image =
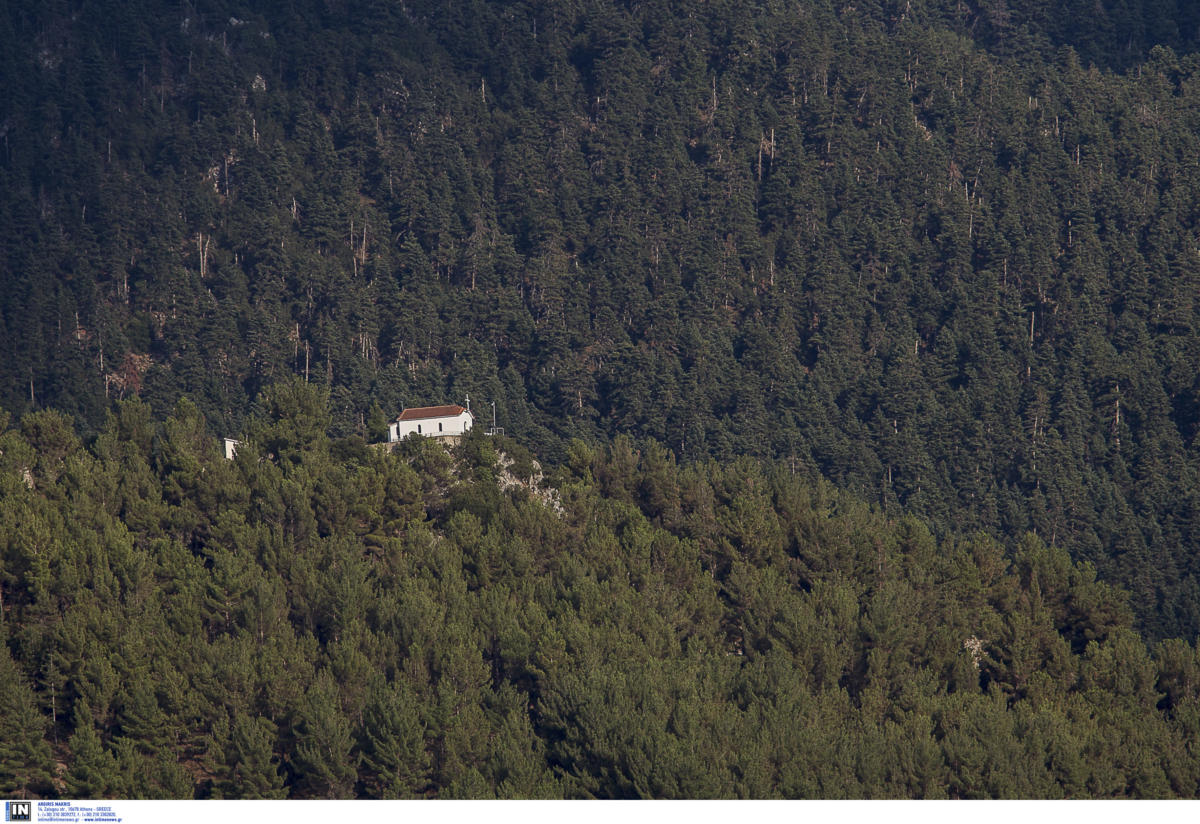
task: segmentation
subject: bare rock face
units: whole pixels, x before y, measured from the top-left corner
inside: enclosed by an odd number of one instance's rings
[[[543,487],[544,475],[540,464],[536,460],[532,462],[533,474],[525,479],[518,478],[510,470],[514,463],[513,459],[501,451],[497,464],[497,481],[502,492],[517,487],[524,488],[534,498],[553,511],[557,515],[561,516],[564,512],[557,490],[549,487]]]

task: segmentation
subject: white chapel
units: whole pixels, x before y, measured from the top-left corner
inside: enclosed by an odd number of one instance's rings
[[[475,420],[469,409],[456,405],[427,407],[407,408],[389,425],[388,442],[397,442],[413,434],[429,437],[460,437],[470,430]]]

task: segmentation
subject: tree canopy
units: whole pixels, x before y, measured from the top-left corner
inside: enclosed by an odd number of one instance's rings
[[[228,462],[195,407],[185,403],[160,424],[142,401],[119,402],[92,447],[83,447],[62,415],[36,411],[0,435],[0,589],[3,594],[0,779],[8,795],[237,798],[592,797],[754,798],[777,797],[1189,797],[1200,787],[1200,658],[1194,645],[1176,639],[1148,648],[1134,627],[1128,596],[1032,533],[1006,544],[983,534],[936,537],[914,516],[897,516],[778,465],[751,459],[681,465],[665,446],[619,438],[604,449],[573,441],[569,460],[550,477],[513,477],[517,444],[473,433],[451,453],[434,440],[405,441],[393,452],[318,433],[297,451],[294,435],[248,440]],[[324,390],[293,382],[273,396],[256,431],[301,433],[325,408]]]
[[[0,555],[0,719],[33,732],[0,750],[0,786],[13,794],[378,796],[711,795],[1195,795],[1195,645],[1200,630],[1200,51],[1200,10],[1180,0],[950,2],[543,2],[55,2],[0,7]],[[387,456],[367,446],[401,407],[462,401],[493,401],[510,441],[469,440],[454,458],[426,442]],[[220,459],[219,435],[247,443],[234,463]],[[553,494],[534,484],[536,454]]]

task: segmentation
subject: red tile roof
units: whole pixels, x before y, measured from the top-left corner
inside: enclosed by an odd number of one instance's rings
[[[410,408],[404,410],[396,420],[401,421],[407,421],[446,417],[454,417],[466,411],[463,407],[454,405]]]

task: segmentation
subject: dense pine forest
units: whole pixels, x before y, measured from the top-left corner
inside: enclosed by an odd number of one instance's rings
[[[97,2],[0,3],[0,709],[0,794],[241,797],[552,796],[1199,796],[1200,784],[1200,7],[1182,0],[873,0],[574,2]],[[387,420],[405,406],[463,401],[494,404],[509,438],[375,450]],[[246,442],[233,463],[220,457],[220,435]]]
[[[196,406],[184,400],[161,426],[143,401],[120,401],[89,449],[57,411],[35,411],[0,436],[0,521],[3,525],[4,646],[0,646],[0,793],[84,796],[295,798],[346,797],[1044,797],[1195,796],[1200,785],[1200,654],[1183,640],[1147,646],[1134,630],[1128,597],[1032,534],[1009,546],[983,534],[936,539],[917,518],[894,518],[829,486],[747,458],[682,465],[653,441],[639,451],[623,436],[603,451],[574,440],[554,478],[545,478],[520,444],[476,434],[451,453],[433,441],[406,442],[393,454],[325,433],[332,423],[324,391],[297,381],[274,384],[235,461],[227,461]]]

